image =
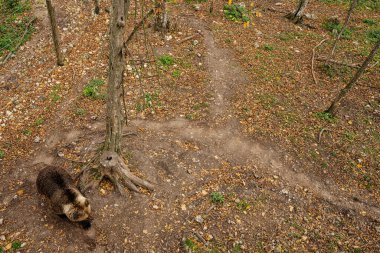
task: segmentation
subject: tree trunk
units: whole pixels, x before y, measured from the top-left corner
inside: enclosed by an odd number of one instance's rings
[[[331,106],[325,111],[328,113],[335,115],[338,107],[339,106],[341,101],[345,96],[354,86],[357,81],[361,76],[369,64],[373,59],[377,51],[380,47],[380,38],[376,43],[374,47],[371,52],[361,66],[357,71],[346,87],[341,90],[339,94],[332,103]]]
[[[169,24],[166,7],[166,1],[164,0],[156,0],[155,3],[155,11],[156,17],[155,22],[155,26],[154,26],[156,31],[165,31],[169,28]]]
[[[57,60],[57,65],[59,66],[63,66],[64,64],[63,57],[60,48],[60,44],[59,39],[58,30],[56,22],[55,11],[53,6],[52,5],[51,0],[46,0],[47,7],[52,31],[53,40],[56,54]]]
[[[302,22],[303,17],[303,13],[306,8],[307,4],[308,4],[309,0],[300,0],[297,8],[295,12],[287,14],[285,17],[286,17],[292,21],[294,23],[298,23]]]
[[[112,9],[110,27],[110,48],[109,63],[107,104],[106,127],[106,131],[105,150],[120,153],[121,149],[120,146],[122,134],[122,129],[124,121],[124,115],[122,111],[122,91],[124,67],[124,58],[123,41],[125,22],[125,10],[124,6],[125,4],[124,0],[112,0]]]
[[[339,40],[348,24],[351,16],[353,12],[353,11],[356,6],[358,2],[358,0],[352,0],[350,7],[347,14],[345,22],[341,30],[337,36],[334,42],[331,54],[331,58],[334,54],[335,52],[335,49]]]
[[[131,191],[139,192],[137,185],[153,191],[154,186],[150,183],[134,175],[129,169],[120,155],[121,151],[122,130],[125,120],[122,109],[123,93],[123,84],[124,64],[125,66],[123,45],[124,29],[130,1],[128,0],[112,0],[112,5],[110,27],[110,44],[107,103],[106,118],[106,135],[103,154],[99,158],[102,167],[98,170],[95,179],[93,170],[87,166],[81,171],[80,178],[80,188],[84,191],[90,187],[96,187],[105,178],[109,179],[123,196],[125,192],[123,186],[127,186]]]
[[[99,14],[100,12],[100,0],[94,0],[95,6],[94,10],[95,14]]]

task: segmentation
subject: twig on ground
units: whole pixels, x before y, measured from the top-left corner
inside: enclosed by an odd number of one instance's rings
[[[316,49],[324,43],[327,39],[324,39],[321,41],[313,48],[312,53],[312,57],[311,68],[313,79],[315,84],[318,85],[318,82],[315,75],[314,68],[315,52]]]
[[[178,44],[181,44],[194,38],[198,36],[199,35],[201,34],[197,33],[196,34],[189,36],[178,42]]]
[[[197,231],[193,231],[194,235],[204,244],[207,244],[207,242]]]
[[[347,63],[340,61],[335,60],[326,58],[324,57],[320,57],[315,60],[319,61],[328,62],[335,64],[347,66],[353,68],[359,68],[360,66],[360,64],[351,63]]]
[[[321,139],[322,139],[323,132],[327,131],[331,131],[331,130],[324,128],[323,127],[319,133],[318,139],[318,143],[321,143]]]

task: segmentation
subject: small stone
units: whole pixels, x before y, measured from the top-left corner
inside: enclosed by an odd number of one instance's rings
[[[255,48],[259,48],[260,46],[261,45],[257,42],[255,42],[254,45]]]
[[[380,233],[380,226],[376,226],[378,227],[375,227],[376,232],[379,233]]]
[[[201,215],[197,215],[195,218],[195,222],[196,221],[199,223],[203,223],[204,220]]]
[[[201,194],[204,196],[205,196],[209,193],[205,190],[202,190]]]
[[[273,176],[274,179],[278,179],[279,177],[276,175]]]
[[[290,192],[286,189],[282,189],[281,192],[283,194],[288,195],[289,193]]]
[[[290,213],[291,212],[293,212],[294,208],[293,206],[289,206]]]
[[[275,4],[276,6],[280,6],[284,4],[280,2],[276,2]]]
[[[194,4],[193,6],[194,10],[199,11],[201,9],[201,5],[199,4]]]
[[[5,241],[6,239],[5,235],[1,235],[0,237],[0,241]]]
[[[147,230],[143,230],[143,233],[146,234],[149,232]]]
[[[60,151],[59,151],[57,155],[60,157],[64,157],[64,153]]]
[[[160,208],[156,205],[153,205],[153,209],[157,209],[156,210]]]
[[[165,35],[165,40],[168,41],[172,40],[173,36],[171,35]]]
[[[315,14],[308,13],[304,15],[306,16],[305,17],[309,19],[315,20],[317,18]]]
[[[186,211],[187,209],[185,204],[182,204],[181,206],[181,210]]]
[[[37,143],[39,143],[41,139],[39,138],[41,137],[37,136],[34,138],[34,142]]]
[[[194,40],[193,43],[194,47],[195,46],[199,44],[199,41],[198,40]]]
[[[261,36],[259,35],[263,35],[263,34],[260,30],[256,29],[255,28],[256,35]]]

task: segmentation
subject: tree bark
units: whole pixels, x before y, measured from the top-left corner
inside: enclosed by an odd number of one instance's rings
[[[339,94],[332,103],[331,106],[325,111],[328,113],[335,115],[338,107],[339,106],[341,101],[346,95],[354,86],[365,70],[373,59],[376,53],[380,47],[380,38],[376,43],[374,47],[361,66],[357,71],[346,87],[341,90]]]
[[[303,13],[306,8],[307,4],[308,4],[309,0],[300,0],[297,8],[295,12],[287,14],[285,17],[286,17],[292,21],[294,23],[298,23],[302,22],[303,17]]]
[[[47,7],[52,31],[53,40],[56,54],[57,60],[57,64],[58,66],[62,66],[64,65],[63,56],[61,52],[60,45],[58,30],[56,22],[55,11],[53,6],[51,0],[46,0]]]
[[[169,28],[169,24],[166,7],[166,1],[164,0],[156,0],[155,3],[155,11],[156,17],[155,22],[155,26],[154,26],[156,31],[165,31]]]
[[[95,14],[99,14],[100,12],[100,0],[94,0],[95,6],[94,10]]]
[[[106,131],[105,150],[120,153],[121,149],[120,145],[122,134],[122,127],[125,119],[122,110],[122,91],[124,67],[124,60],[123,39],[125,23],[125,4],[124,0],[112,0],[112,9],[110,27],[110,49],[109,62],[108,85],[107,110],[106,121]]]
[[[351,16],[353,12],[353,11],[356,6],[358,2],[358,0],[352,0],[351,4],[346,17],[345,21],[341,30],[337,36],[334,42],[331,54],[331,58],[334,55],[335,51],[335,49],[339,40],[348,24]]]

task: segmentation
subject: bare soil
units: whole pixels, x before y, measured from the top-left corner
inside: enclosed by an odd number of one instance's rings
[[[326,34],[319,27],[324,18],[337,11],[343,16],[344,6],[327,7],[321,3],[312,3],[310,9],[317,14],[318,20],[308,20],[318,29],[296,26],[285,19],[282,13],[292,9],[295,3],[284,3],[275,6],[278,11],[267,11],[274,4],[259,0],[255,9],[263,15],[255,18],[255,26],[244,29],[242,24],[226,20],[221,13],[223,3],[215,3],[215,14],[208,14],[208,3],[202,3],[200,11],[195,11],[190,3],[169,4],[174,25],[169,39],[146,28],[153,50],[143,44],[144,34],[140,32],[131,46],[132,53],[149,51],[145,56],[172,55],[176,62],[173,66],[159,67],[160,78],[136,78],[136,72],[127,70],[126,85],[126,105],[129,120],[126,128],[122,154],[133,172],[156,185],[155,192],[131,193],[121,197],[109,182],[103,182],[98,189],[86,192],[94,211],[93,229],[87,231],[54,215],[43,198],[36,193],[35,182],[38,171],[46,164],[62,165],[74,176],[95,156],[100,154],[105,128],[105,105],[102,99],[93,100],[82,96],[83,87],[93,78],[106,80],[108,58],[107,30],[109,14],[103,10],[109,3],[104,1],[100,16],[91,15],[92,4],[84,2],[66,2],[56,8],[66,59],[65,66],[56,68],[46,14],[37,3],[32,4],[39,21],[37,31],[9,63],[0,68],[2,89],[0,105],[4,126],[0,127],[1,149],[6,151],[4,159],[0,160],[0,237],[0,246],[12,252],[12,242],[23,242],[22,252],[379,252],[380,220],[378,153],[358,157],[364,144],[377,151],[380,144],[374,139],[364,137],[380,130],[377,105],[365,106],[379,95],[371,89],[356,90],[342,110],[337,122],[327,123],[315,117],[313,113],[324,109],[339,88],[334,86],[337,80],[321,80],[321,87],[314,86],[309,69],[311,50]],[[363,166],[372,183],[368,188],[361,178],[344,167],[350,162]],[[367,73],[366,83],[379,83],[379,67],[375,67]],[[212,203],[210,196],[211,192],[221,192],[224,197],[224,203]],[[342,142],[345,131],[353,132],[356,127],[354,142]],[[322,127],[330,129],[320,144],[316,138]],[[361,11],[356,14],[357,23],[370,12]],[[276,45],[274,51],[262,50],[264,44]],[[367,117],[371,123],[363,126],[359,121],[359,117]],[[157,93],[159,97],[147,101],[146,95]],[[195,34],[201,34],[181,44],[182,39]],[[137,105],[152,102],[142,110],[137,110]],[[157,69],[149,64],[143,74]],[[318,78],[327,78],[318,67]],[[179,78],[173,75],[174,70],[180,70]],[[283,40],[277,38],[282,34],[290,37]],[[354,60],[360,62],[361,57],[355,54]],[[335,150],[337,154],[332,158],[330,150]]]

